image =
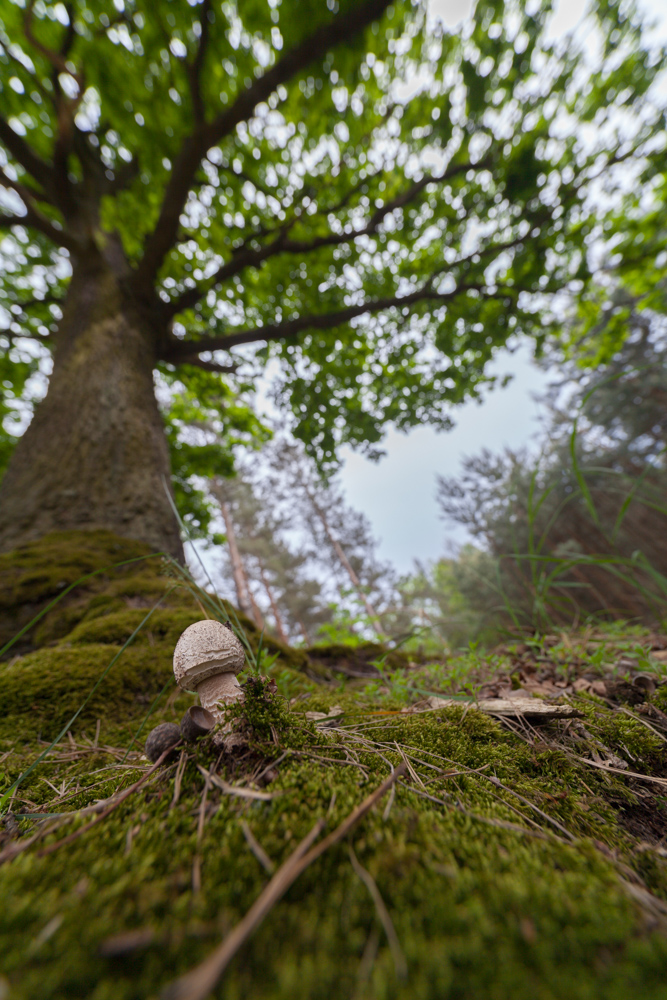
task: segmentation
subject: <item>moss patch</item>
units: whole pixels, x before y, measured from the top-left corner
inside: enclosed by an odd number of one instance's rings
[[[245,913],[270,877],[250,849],[243,830],[248,828],[277,866],[322,816],[331,830],[407,756],[411,769],[404,782],[355,828],[349,841],[384,898],[407,962],[408,980],[400,980],[369,891],[352,869],[347,842],[335,846],[304,873],[234,960],[213,995],[230,1000],[350,997],[356,1000],[470,1000],[578,1000],[664,997],[667,943],[660,900],[667,900],[667,866],[659,840],[666,821],[663,788],[581,764],[576,757],[614,752],[640,774],[663,774],[666,742],[640,718],[615,710],[592,690],[570,695],[584,714],[577,729],[559,721],[539,726],[528,740],[466,704],[420,715],[403,714],[410,689],[398,681],[384,689],[340,683],[340,665],[330,651],[317,668],[309,654],[275,645],[274,686],[249,680],[242,725],[249,740],[247,748],[226,757],[208,740],[190,748],[176,795],[177,763],[168,765],[90,831],[44,856],[39,853],[90,820],[76,817],[0,867],[0,980],[11,1000],[145,1000],[202,959]],[[74,711],[155,602],[175,583],[158,561],[153,569],[104,573],[56,607],[31,634],[32,651],[0,664],[0,794],[27,766]],[[129,743],[170,674],[173,645],[184,626],[201,617],[201,609],[187,588],[170,593],[116,663],[64,740],[18,789],[0,852],[36,831],[34,814],[84,809],[137,781],[148,765]],[[194,696],[167,688],[147,725],[178,721]],[[269,800],[247,800],[208,788],[198,767],[215,768],[226,782],[272,794]],[[47,565],[42,591],[30,591],[19,572],[11,571],[17,599],[34,608],[47,598],[58,570]],[[319,728],[305,718],[306,711],[328,712],[336,704],[345,712],[337,729]],[[482,661],[449,665],[450,677],[483,670]],[[520,653],[522,676],[530,673],[529,655]],[[38,564],[22,554],[34,582]],[[657,694],[646,708],[659,714]],[[70,556],[68,573],[79,572]]]

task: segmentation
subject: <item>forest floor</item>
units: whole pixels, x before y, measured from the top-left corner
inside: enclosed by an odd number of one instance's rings
[[[156,766],[143,756],[144,736],[158,722],[178,722],[196,698],[170,685],[172,649],[184,628],[210,613],[206,594],[140,546],[102,533],[67,533],[0,557],[0,643],[9,641],[41,614],[7,651],[0,669],[0,940],[0,1000],[192,1000],[213,995],[233,1000],[290,1000],[294,998],[548,1000],[665,998],[667,957],[667,636],[623,626],[511,641],[489,653],[467,652],[431,664],[383,654],[379,647],[289,649],[269,639],[263,643],[267,681],[248,671],[244,713],[233,721],[243,742],[227,751],[211,737],[181,747]],[[253,651],[261,644],[250,623],[243,622]]]

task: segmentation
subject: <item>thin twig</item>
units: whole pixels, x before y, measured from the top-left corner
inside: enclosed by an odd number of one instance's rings
[[[108,807],[112,802],[115,806],[116,800],[113,796],[81,809],[63,813],[51,826],[43,826],[31,837],[16,844],[11,845],[0,853],[0,865],[6,861],[12,860],[16,856],[31,846],[38,840],[47,836],[64,826],[71,820],[88,815],[99,813]],[[9,805],[9,812],[16,793],[16,789]],[[19,797],[18,801],[29,802]],[[144,777],[149,773],[145,772]]]
[[[280,763],[288,756],[292,753],[291,749],[288,749],[275,760],[266,766],[258,775],[254,776],[253,781],[256,783],[260,781],[266,774],[270,770],[275,767]]]
[[[407,766],[409,772],[412,779],[423,787],[424,787],[424,783],[412,766],[408,758],[403,750],[399,747],[398,743],[394,743],[394,744],[400,755],[405,762]]]
[[[384,782],[355,809],[347,817],[335,830],[314,847],[312,845],[324,827],[324,820],[320,819],[308,835],[298,846],[293,853],[275,874],[245,916],[207,959],[184,976],[168,985],[161,993],[161,1000],[205,1000],[236,953],[272,908],[304,870],[331,846],[344,838],[356,824],[406,771],[405,764],[401,764]]]
[[[70,843],[99,823],[132,794],[152,775],[156,772],[172,751],[173,746],[164,751],[153,766],[135,783],[118,796],[116,800],[96,818],[66,837],[37,852],[37,856],[41,857],[51,854],[61,847]]]
[[[206,818],[206,805],[210,783],[210,775],[205,774],[204,789],[202,795],[200,804],[197,831],[197,844],[199,845],[203,836],[204,829]]]
[[[662,741],[667,742],[667,737],[647,721],[629,710],[624,706],[618,706],[618,710],[639,722],[659,737]]]
[[[519,809],[508,802],[498,794],[492,791],[489,791],[490,796],[502,804],[504,808],[512,812],[532,827],[538,830],[542,829],[541,825],[525,814]]]
[[[223,780],[217,775],[207,772],[199,763],[197,766],[201,773],[207,776],[211,782],[224,793],[243,798],[264,801],[271,801],[283,793],[282,791],[273,793],[267,793],[232,785]]]
[[[461,805],[445,801],[404,783],[399,782],[407,791],[430,800],[447,808],[451,808],[476,821],[491,826],[544,840],[556,839],[562,843],[565,842],[554,834],[541,832],[539,829],[535,830],[526,828],[509,822],[481,816],[468,810]]]
[[[362,1000],[362,992],[365,993],[364,987],[370,977],[377,954],[380,936],[377,926],[374,926],[369,935],[359,966],[357,974],[357,988],[351,1000]]]
[[[646,775],[636,772],[611,766],[593,761],[579,756],[567,750],[563,750],[567,755],[579,762],[601,770],[605,772],[655,783],[664,787],[667,786],[667,779]]]
[[[374,880],[370,874],[359,862],[351,844],[348,848],[352,866],[355,872],[366,886],[373,900],[378,917],[385,931],[392,953],[397,978],[404,981],[407,977],[407,963],[388,910]]]
[[[294,753],[299,756],[309,757],[309,758],[324,762],[328,762],[338,764],[343,766],[347,765],[356,767],[362,770],[367,777],[369,772],[359,763],[349,760],[342,760],[313,754],[307,751],[299,751]]]
[[[172,800],[170,806],[170,810],[176,806],[180,797],[181,785],[184,772],[187,761],[187,752],[185,748],[183,748],[180,757],[174,781],[174,790]]]
[[[482,773],[481,777],[489,781],[496,786],[513,795],[525,804],[562,833],[572,841],[576,840],[575,836],[569,831],[562,824],[542,810],[527,798],[516,791],[504,785],[496,778]]]
[[[256,839],[246,821],[242,820],[240,824],[243,833],[247,843],[251,851],[260,863],[269,874],[273,873],[275,869],[275,865],[261,845]]]
[[[395,796],[395,785],[392,785],[386,807],[383,812],[383,821],[387,822],[392,808]],[[393,768],[392,771],[393,774]]]

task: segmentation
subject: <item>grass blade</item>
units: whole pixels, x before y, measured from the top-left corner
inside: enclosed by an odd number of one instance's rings
[[[71,584],[42,610],[9,641],[0,649],[0,658],[10,649],[19,638],[23,635],[56,605],[70,592],[76,587],[88,580],[98,575],[120,567],[158,557],[165,557],[166,553],[160,552],[123,561],[86,574]]]
[[[82,703],[74,714],[68,721],[58,735],[53,741],[4,793],[0,799],[0,815],[6,801],[36,767],[51,751],[64,736],[79,716],[95,692],[116,662],[160,605],[165,599],[177,587],[173,586],[169,589],[150,610],[121,648],[114,656],[95,683]]]

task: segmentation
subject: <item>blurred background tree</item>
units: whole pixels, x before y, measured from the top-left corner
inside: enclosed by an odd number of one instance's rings
[[[529,626],[542,627],[550,623],[564,627],[597,617],[626,618],[647,623],[659,622],[667,608],[667,470],[666,466],[667,326],[665,314],[629,311],[626,336],[604,362],[591,352],[565,364],[546,400],[550,409],[539,459],[528,452],[493,455],[488,452],[466,459],[461,477],[439,480],[439,500],[444,516],[466,527],[495,561],[494,573],[485,576],[505,606],[501,617]]]

